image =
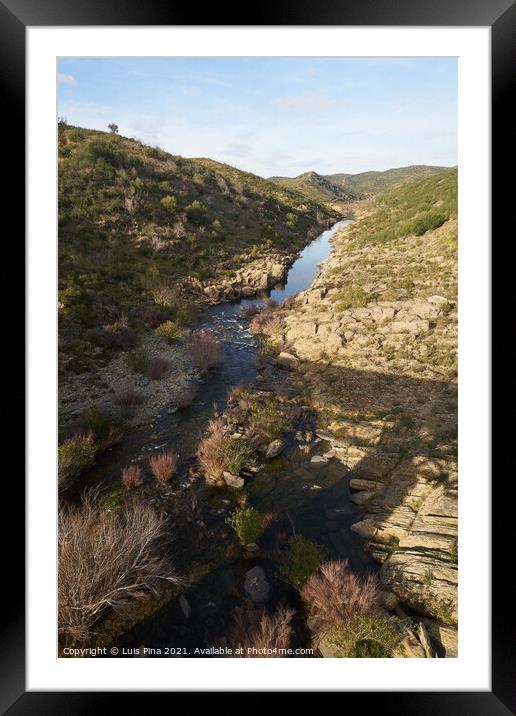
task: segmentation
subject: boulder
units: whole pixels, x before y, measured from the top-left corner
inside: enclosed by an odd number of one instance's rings
[[[280,365],[286,368],[293,368],[299,365],[299,359],[295,356],[290,353],[286,352],[281,352],[278,356],[277,360]]]
[[[223,477],[224,481],[228,487],[235,489],[242,489],[244,486],[244,480],[242,477],[234,475],[224,470]]]
[[[259,566],[255,566],[246,573],[244,581],[244,590],[251,600],[255,603],[262,603],[268,600],[270,589],[270,585],[266,579],[264,570]]]
[[[283,439],[279,438],[272,441],[267,447],[265,454],[265,459],[272,459],[280,454],[286,447],[286,443]]]

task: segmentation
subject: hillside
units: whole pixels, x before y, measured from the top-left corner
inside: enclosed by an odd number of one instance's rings
[[[423,616],[431,636],[441,643],[450,657],[456,655],[457,593],[457,169],[451,169],[391,190],[363,205],[358,220],[335,236],[334,249],[311,288],[279,308],[264,330],[272,347],[283,352],[278,358],[292,370],[291,379],[303,401],[319,414],[320,435],[334,454],[351,470],[352,499],[366,513],[351,528],[365,540],[364,549],[381,565],[380,576],[384,590],[393,593],[403,609]]]
[[[326,177],[310,171],[293,178],[283,177],[271,177],[270,180],[283,187],[294,190],[314,201],[328,204],[345,205],[362,198],[361,194],[346,186],[333,182],[331,177]]]
[[[84,370],[104,356],[134,344],[138,334],[168,319],[185,325],[195,319],[195,304],[205,299],[203,287],[221,277],[228,277],[257,259],[288,260],[314,236],[338,217],[336,213],[298,193],[246,172],[207,159],[186,159],[118,135],[74,127],[61,123],[59,127],[59,285],[60,367],[76,372]]]
[[[356,174],[350,174],[340,173],[328,175],[320,175],[315,172],[308,172],[293,178],[285,177],[271,177],[270,180],[281,186],[294,190],[315,201],[344,208],[347,205],[358,200],[362,200],[372,195],[389,190],[418,179],[422,179],[444,171],[447,167],[437,167],[421,165],[415,165],[406,167],[390,169],[385,171],[373,171]]]
[[[390,169],[385,171],[370,171],[357,174],[337,174],[329,175],[325,177],[328,181],[346,190],[355,192],[364,195],[368,195],[375,194],[393,189],[404,184],[428,177],[446,170],[446,167],[419,165],[410,166]]]

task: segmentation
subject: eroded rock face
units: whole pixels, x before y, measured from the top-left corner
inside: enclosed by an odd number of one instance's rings
[[[210,303],[215,304],[244,297],[251,297],[259,291],[267,290],[284,281],[294,257],[287,257],[276,254],[261,257],[247,264],[231,276],[214,284],[204,286],[203,292]]]

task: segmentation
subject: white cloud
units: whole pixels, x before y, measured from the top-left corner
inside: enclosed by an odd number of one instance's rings
[[[333,109],[337,104],[336,100],[332,99],[324,94],[307,92],[303,94],[279,97],[272,101],[273,106],[286,111],[305,112],[318,112]]]
[[[68,75],[60,73],[58,73],[57,78],[57,80],[58,84],[62,84],[71,86],[75,86],[77,84],[76,80],[72,75]]]

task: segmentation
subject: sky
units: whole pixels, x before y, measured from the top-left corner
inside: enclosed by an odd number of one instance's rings
[[[114,121],[122,134],[186,157],[208,157],[266,177],[274,175],[293,176],[312,170],[322,174],[352,173],[418,164],[452,166],[457,164],[457,58],[114,58],[60,58],[58,65],[58,116],[64,116],[69,124],[103,130]]]

